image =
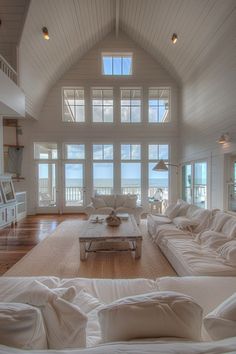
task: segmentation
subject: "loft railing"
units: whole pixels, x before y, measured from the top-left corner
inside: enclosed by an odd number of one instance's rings
[[[17,73],[6,60],[0,53],[0,70],[4,72],[11,80],[17,84]]]

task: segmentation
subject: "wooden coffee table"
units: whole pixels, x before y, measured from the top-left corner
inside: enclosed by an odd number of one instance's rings
[[[80,249],[80,260],[86,260],[87,254],[91,252],[97,252],[106,251],[103,249],[98,249],[94,250],[91,247],[94,242],[101,242],[107,241],[111,242],[115,241],[117,242],[124,241],[129,242],[130,246],[127,250],[131,250],[134,254],[136,259],[141,257],[142,239],[141,232],[136,223],[135,219],[133,215],[129,215],[129,218],[126,220],[122,220],[122,223],[117,227],[108,226],[105,221],[106,215],[92,215],[85,224],[79,235]],[[96,217],[103,218],[105,220],[101,223],[91,223]],[[124,250],[116,249],[112,249],[112,251],[120,252]]]

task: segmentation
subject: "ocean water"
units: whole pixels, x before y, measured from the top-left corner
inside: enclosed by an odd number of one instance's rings
[[[156,179],[151,179],[149,182],[149,187],[168,188],[168,181],[167,179],[159,178],[154,178]],[[122,181],[122,187],[134,187],[138,188],[140,185],[140,180],[138,179],[126,179]],[[113,181],[110,179],[96,179],[95,182],[96,187],[113,187]],[[66,184],[67,187],[82,187],[82,179],[67,179]]]

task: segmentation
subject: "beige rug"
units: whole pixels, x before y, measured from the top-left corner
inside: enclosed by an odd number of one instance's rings
[[[47,275],[63,277],[73,277],[77,276],[80,262],[79,243],[78,237],[80,229],[84,222],[85,221],[65,221],[58,226],[53,233],[36,246],[2,276],[34,276]]]
[[[3,276],[45,276],[72,277],[78,276],[80,261],[79,242],[78,238],[79,232],[85,221],[81,221],[65,221],[60,224],[53,233],[36,246],[19,261],[3,274]],[[142,220],[141,227],[143,235],[146,233],[146,220]],[[121,248],[125,247],[124,242],[120,244]]]

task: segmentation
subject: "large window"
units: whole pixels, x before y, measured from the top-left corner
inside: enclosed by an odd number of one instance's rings
[[[63,111],[62,120],[68,122],[84,122],[85,120],[85,108],[84,93],[84,89],[82,88],[63,88]]]
[[[170,89],[168,88],[150,88],[149,91],[149,110],[148,115],[150,124],[151,123],[162,123],[170,121]]]
[[[102,74],[105,75],[116,75],[123,76],[132,75],[132,54],[130,53],[102,53]]]
[[[95,194],[113,194],[113,185],[114,181],[113,174],[113,162],[110,161],[113,160],[113,144],[107,144],[103,145],[101,144],[94,144],[93,147],[93,188]]]
[[[93,122],[106,122],[110,123],[113,122],[113,89],[111,88],[93,88],[92,91],[92,100],[93,118]]]
[[[121,190],[122,194],[133,194],[137,195],[139,201],[141,201],[141,144],[122,144],[121,147]]]
[[[153,168],[156,164],[158,160],[163,160],[168,163],[169,155],[169,146],[166,144],[149,144],[148,149],[148,157],[149,161],[148,164],[148,181],[149,185],[148,192],[148,197],[160,200],[168,199],[169,172],[167,171],[154,171]]]
[[[65,158],[68,159],[85,159],[85,148],[84,144],[65,144]]]
[[[195,205],[202,208],[207,208],[207,161],[199,161],[186,164],[182,167],[182,198],[186,201]]]
[[[121,91],[121,122],[124,123],[137,123],[141,122],[141,89],[139,88],[122,88]]]

